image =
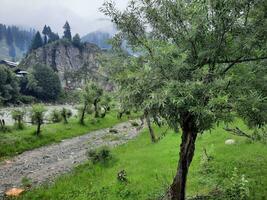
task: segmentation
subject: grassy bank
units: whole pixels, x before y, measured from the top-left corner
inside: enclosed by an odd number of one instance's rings
[[[113,160],[107,164],[98,164],[94,165],[89,162],[75,169],[72,173],[59,178],[52,186],[43,186],[27,193],[20,199],[27,200],[62,200],[103,200],[152,200],[163,194],[174,176],[178,158],[178,150],[181,136],[169,131],[166,137],[156,144],[151,144],[147,130],[136,139],[127,144],[116,148],[112,150]],[[249,181],[250,197],[251,200],[262,200],[266,199],[267,193],[267,146],[257,142],[251,144],[247,139],[230,135],[221,128],[217,128],[198,137],[196,148],[196,153],[190,169],[187,192],[189,195],[206,194],[215,189],[216,185],[219,188],[225,188],[229,186],[230,178],[235,167],[237,168],[239,175],[244,174]],[[125,170],[127,174],[128,183],[120,183],[117,179],[117,175],[120,170]],[[203,148],[206,148],[207,153],[212,159],[204,167],[203,162]],[[231,145],[225,145],[225,140],[230,138],[235,139],[237,144]],[[164,131],[157,129],[158,133]]]
[[[53,143],[58,142],[64,139],[70,138],[88,133],[88,132],[104,128],[110,127],[118,123],[129,120],[125,115],[121,120],[117,119],[117,112],[109,112],[105,118],[93,119],[89,117],[85,119],[86,124],[83,126],[78,123],[78,119],[74,118],[70,119],[68,124],[59,123],[43,125],[41,134],[39,137],[34,135],[36,128],[35,126],[31,126],[27,127],[23,130],[11,130],[11,132],[5,132],[7,133],[0,132],[0,161],[7,157],[16,155],[21,153],[25,151]]]

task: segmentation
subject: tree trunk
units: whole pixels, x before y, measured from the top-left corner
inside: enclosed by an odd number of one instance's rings
[[[99,116],[98,107],[97,103],[98,105],[98,100],[96,100],[95,99],[94,104],[95,118],[98,118]]]
[[[36,135],[39,136],[41,131],[41,124],[42,123],[38,122],[37,127]]]
[[[82,114],[80,120],[80,124],[84,125],[84,119],[87,106],[85,103],[83,110],[82,109]]]
[[[67,124],[68,124],[67,117],[66,115],[63,115],[64,123]]]
[[[149,128],[150,138],[151,136],[151,140],[154,144],[156,141],[156,137],[153,129],[151,125],[151,121],[148,113],[146,112],[145,111],[145,116],[148,128]]]
[[[186,186],[187,176],[189,169],[189,167],[192,161],[194,155],[195,147],[195,143],[197,135],[197,131],[194,131],[194,128],[192,128],[192,124],[187,122],[183,124],[182,131],[182,141],[180,147],[180,157],[179,159],[177,173],[170,188],[170,194],[171,200],[185,200],[186,192]]]

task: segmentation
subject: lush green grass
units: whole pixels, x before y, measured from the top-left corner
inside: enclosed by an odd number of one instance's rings
[[[72,173],[59,178],[52,186],[43,186],[26,193],[21,198],[27,200],[86,200],[124,200],[128,199],[135,200],[143,200],[154,199],[164,192],[174,176],[178,158],[178,150],[181,136],[169,131],[166,137],[156,144],[151,144],[147,130],[135,140],[112,150],[114,158],[110,163],[93,165],[89,162],[75,169]],[[196,148],[196,153],[190,170],[188,182],[188,195],[207,194],[217,186],[225,188],[228,184],[234,168],[236,167],[240,174],[245,174],[249,182],[251,200],[264,200],[267,195],[267,145],[257,142],[251,143],[247,139],[230,135],[221,128],[217,128],[198,137]],[[206,148],[208,155],[214,157],[208,164],[209,168],[209,172],[205,172],[204,168],[201,164],[203,153],[203,148]],[[120,183],[117,179],[117,173],[122,170],[125,170],[128,178],[128,183]],[[225,140],[233,137],[237,142],[235,145],[225,145]],[[164,131],[157,129],[157,132]]]
[[[70,120],[69,124],[65,124],[61,123],[44,125],[42,127],[42,131],[40,136],[35,136],[34,134],[36,127],[34,126],[27,127],[23,130],[11,130],[11,132],[5,132],[7,133],[0,132],[0,161],[9,156],[13,156],[17,154],[21,153],[27,150],[33,149],[41,146],[57,142],[59,142],[64,139],[73,137],[81,135],[89,132],[95,130],[110,127],[120,122],[128,120],[128,119],[125,115],[121,120],[117,119],[117,112],[112,112],[107,114],[105,118],[100,118],[96,120],[91,118],[90,117],[86,119],[86,124],[83,126],[78,123],[78,119],[74,118]]]

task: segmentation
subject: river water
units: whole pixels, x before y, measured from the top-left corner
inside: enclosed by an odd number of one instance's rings
[[[12,125],[14,124],[14,120],[12,118],[12,114],[11,114],[14,109],[23,109],[26,111],[26,115],[24,120],[27,122],[30,122],[30,118],[31,106],[22,106],[18,107],[12,107],[0,108],[0,119],[4,119],[7,126],[8,125]],[[47,109],[45,110],[47,110],[45,114],[45,118],[48,118],[52,111],[55,110],[61,110],[63,107],[71,110],[73,115],[74,116],[78,114],[78,110],[77,110],[76,106],[70,105],[48,105],[44,107]]]

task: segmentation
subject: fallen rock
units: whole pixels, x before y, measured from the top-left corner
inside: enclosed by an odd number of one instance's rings
[[[17,197],[25,191],[24,189],[18,188],[12,188],[8,190],[5,192],[5,194],[6,196],[11,197]]]
[[[228,145],[232,145],[236,143],[234,139],[229,139],[225,141],[225,144]]]

